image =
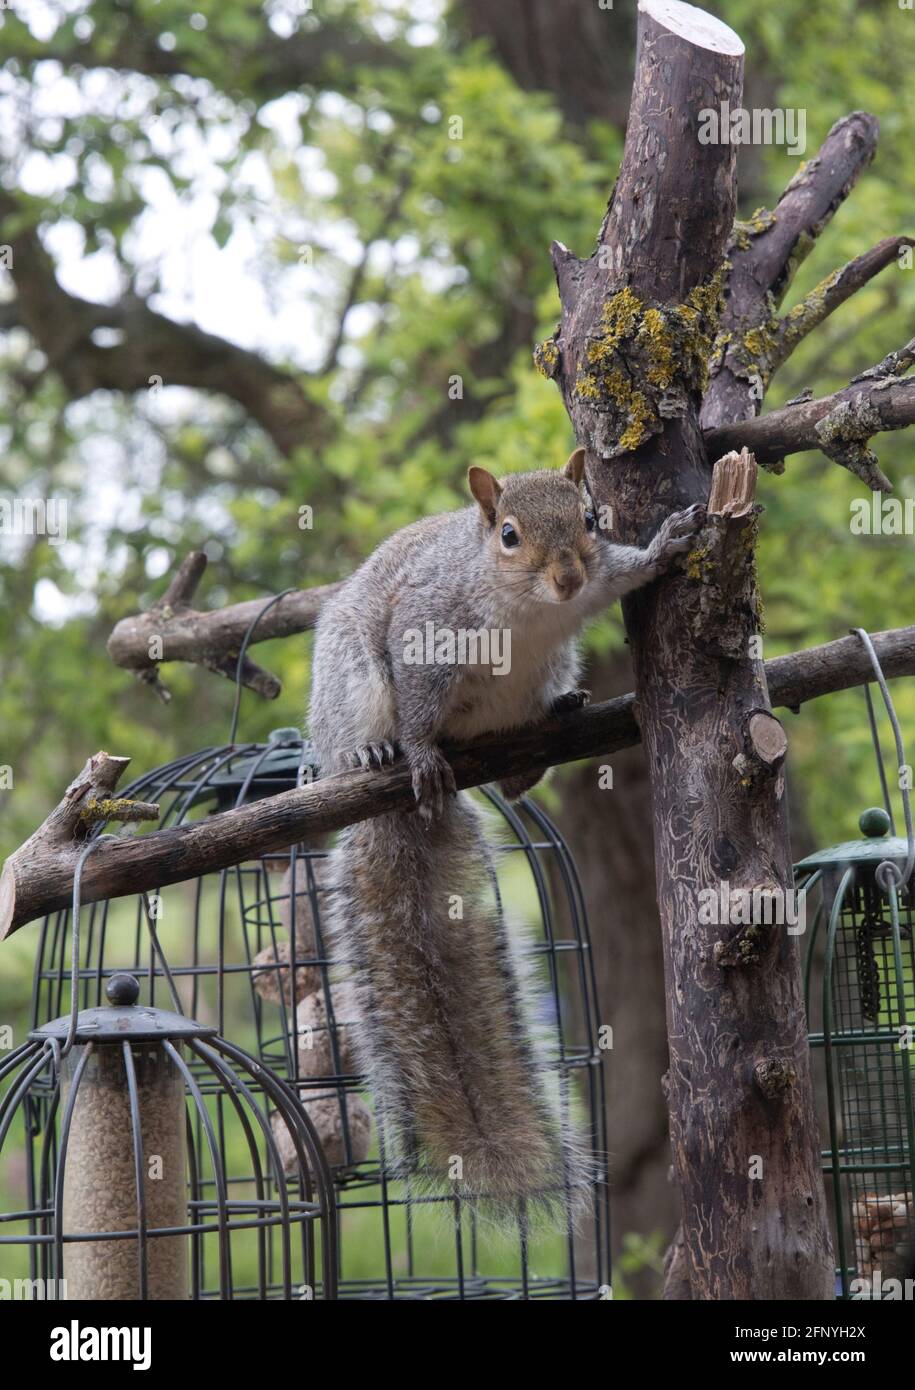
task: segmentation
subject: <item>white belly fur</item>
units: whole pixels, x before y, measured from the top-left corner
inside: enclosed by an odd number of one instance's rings
[[[545,613],[536,633],[515,626],[512,631],[510,670],[503,674],[495,674],[490,666],[468,665],[460,668],[442,732],[449,739],[468,739],[485,732],[516,728],[543,717],[553,699],[573,681],[578,667],[570,644],[580,624],[558,606]],[[569,651],[567,660],[558,659],[565,649]]]

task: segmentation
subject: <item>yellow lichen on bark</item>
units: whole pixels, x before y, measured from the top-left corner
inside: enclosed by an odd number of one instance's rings
[[[632,451],[663,428],[664,419],[682,413],[689,395],[701,392],[707,382],[708,367],[720,305],[721,273],[691,291],[681,305],[647,304],[627,285],[610,296],[604,304],[597,331],[589,337],[578,365],[574,390],[576,398],[609,417],[601,452],[605,458]]]

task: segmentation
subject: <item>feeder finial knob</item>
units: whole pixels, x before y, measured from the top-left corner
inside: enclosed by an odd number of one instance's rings
[[[137,977],[127,972],[119,972],[112,975],[105,986],[106,997],[112,1005],[120,1006],[135,1005],[139,997],[140,987]]]
[[[859,827],[863,835],[868,838],[878,838],[887,834],[891,827],[891,818],[883,807],[873,807],[864,811],[859,818]]]
[[[269,731],[267,738],[269,744],[281,746],[298,745],[302,743],[302,734],[300,729],[292,726],[286,726]]]

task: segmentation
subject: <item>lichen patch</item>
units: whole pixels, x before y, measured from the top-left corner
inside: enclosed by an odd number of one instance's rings
[[[721,273],[694,289],[680,305],[647,304],[628,285],[607,297],[597,331],[589,336],[577,369],[574,391],[577,400],[592,407],[600,415],[599,448],[603,458],[614,458],[637,448],[662,429],[665,419],[684,414],[691,395],[701,393],[707,383],[708,364],[720,309]]]

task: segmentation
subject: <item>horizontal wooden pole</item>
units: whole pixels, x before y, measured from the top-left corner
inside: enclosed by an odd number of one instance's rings
[[[414,804],[408,770],[401,764],[380,770],[348,772],[192,823],[100,842],[84,863],[81,886],[83,903],[155,889],[235,865],[383,813],[411,811]],[[459,788],[471,788],[507,776],[615,752],[640,742],[634,695],[628,694],[511,734],[492,734],[466,745],[445,747]],[[48,838],[39,831],[7,860],[0,883],[0,941],[30,921],[68,906],[72,898],[74,865],[82,845],[71,838]],[[771,660],[765,666],[772,704],[796,709],[810,699],[862,684],[871,678],[871,668],[860,640],[853,636]],[[887,677],[915,674],[915,625],[874,635],[873,642]],[[71,796],[70,815],[79,811]],[[44,825],[55,824],[56,810]]]

